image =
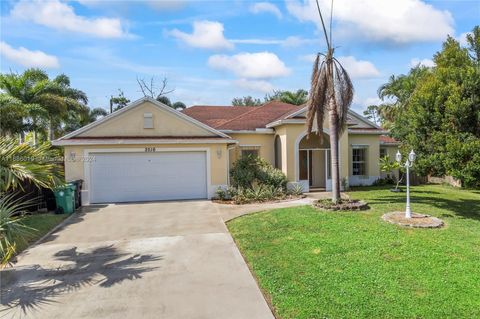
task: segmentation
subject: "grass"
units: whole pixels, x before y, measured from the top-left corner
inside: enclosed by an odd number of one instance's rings
[[[30,230],[28,235],[22,240],[17,241],[17,254],[26,249],[30,245],[39,239],[46,234],[53,228],[70,215],[66,214],[58,214],[49,213],[45,214],[41,214],[29,215],[25,217],[22,221],[25,225],[36,230]]]
[[[480,192],[463,190],[442,186],[417,186],[412,188],[412,208],[414,212],[430,214],[445,220],[446,227],[439,229],[417,229],[405,228],[382,221],[380,217],[387,212],[405,209],[405,193],[393,193],[382,187],[362,188],[349,192],[352,198],[365,200],[370,203],[371,210],[359,212],[332,212],[320,211],[308,206],[281,209],[240,217],[229,222],[228,226],[239,247],[257,278],[260,286],[269,298],[278,318],[480,318]]]

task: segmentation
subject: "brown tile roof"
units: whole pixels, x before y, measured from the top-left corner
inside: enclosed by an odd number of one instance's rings
[[[183,113],[218,130],[254,130],[257,128],[265,128],[268,123],[277,120],[303,107],[277,101],[272,101],[260,106],[194,106],[184,109]]]
[[[399,144],[399,141],[398,141],[391,137],[385,135],[381,135],[380,138],[380,143],[393,144]]]
[[[221,126],[221,124],[226,122],[245,113],[257,108],[253,106],[207,106],[200,105],[196,106],[193,106],[185,109],[181,112],[213,128],[217,128]]]

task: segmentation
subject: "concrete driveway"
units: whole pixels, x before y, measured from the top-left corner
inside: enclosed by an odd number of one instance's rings
[[[9,318],[178,318],[242,318],[274,318],[255,281],[226,228],[223,220],[256,210],[262,210],[263,206],[250,205],[239,210],[227,205],[219,205],[206,201],[183,201],[179,202],[166,202],[93,206],[74,216],[62,227],[41,243],[23,253],[14,268],[1,273],[2,290],[0,315]],[[293,203],[264,206],[270,208],[294,204]]]

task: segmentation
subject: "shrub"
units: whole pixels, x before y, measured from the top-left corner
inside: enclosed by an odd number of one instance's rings
[[[276,188],[280,187],[285,190],[287,182],[285,174],[281,171],[272,167],[268,162],[256,156],[250,155],[246,156],[243,156],[235,162],[230,172],[231,176],[232,185],[237,188],[252,189],[256,185],[272,186]]]
[[[222,187],[218,187],[215,193],[216,194],[216,198],[221,199],[219,200],[223,200],[227,199],[227,193]]]
[[[292,195],[299,196],[303,194],[303,188],[301,184],[298,183],[294,183],[290,189],[289,189],[288,193]]]
[[[267,185],[272,187],[275,188],[279,188],[286,189],[287,181],[287,179],[285,175],[281,170],[274,168],[270,165],[267,162],[267,165],[263,166],[260,170],[259,179],[261,184]]]
[[[396,184],[396,180],[393,178],[389,176],[388,176],[384,178],[380,178],[374,181],[372,185],[375,186],[379,186],[392,185]]]

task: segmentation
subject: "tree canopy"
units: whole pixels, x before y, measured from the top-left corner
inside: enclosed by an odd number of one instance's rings
[[[451,175],[461,180],[464,186],[480,187],[480,62],[479,58],[480,48],[480,31],[477,25],[467,37],[467,47],[462,47],[459,42],[452,37],[448,37],[444,43],[441,50],[434,55],[435,66],[431,68],[416,66],[407,75],[392,76],[388,82],[379,88],[379,98],[389,97],[391,101],[379,106],[381,122],[390,127],[392,136],[401,141],[405,150],[413,148],[418,155],[415,167],[418,173],[425,175],[430,174],[436,176]]]
[[[308,91],[303,89],[299,89],[295,91],[281,90],[274,90],[271,94],[266,94],[263,100],[251,96],[237,97],[232,100],[232,106],[259,106],[265,103],[276,100],[286,103],[297,105],[301,105],[305,104],[308,100]]]

